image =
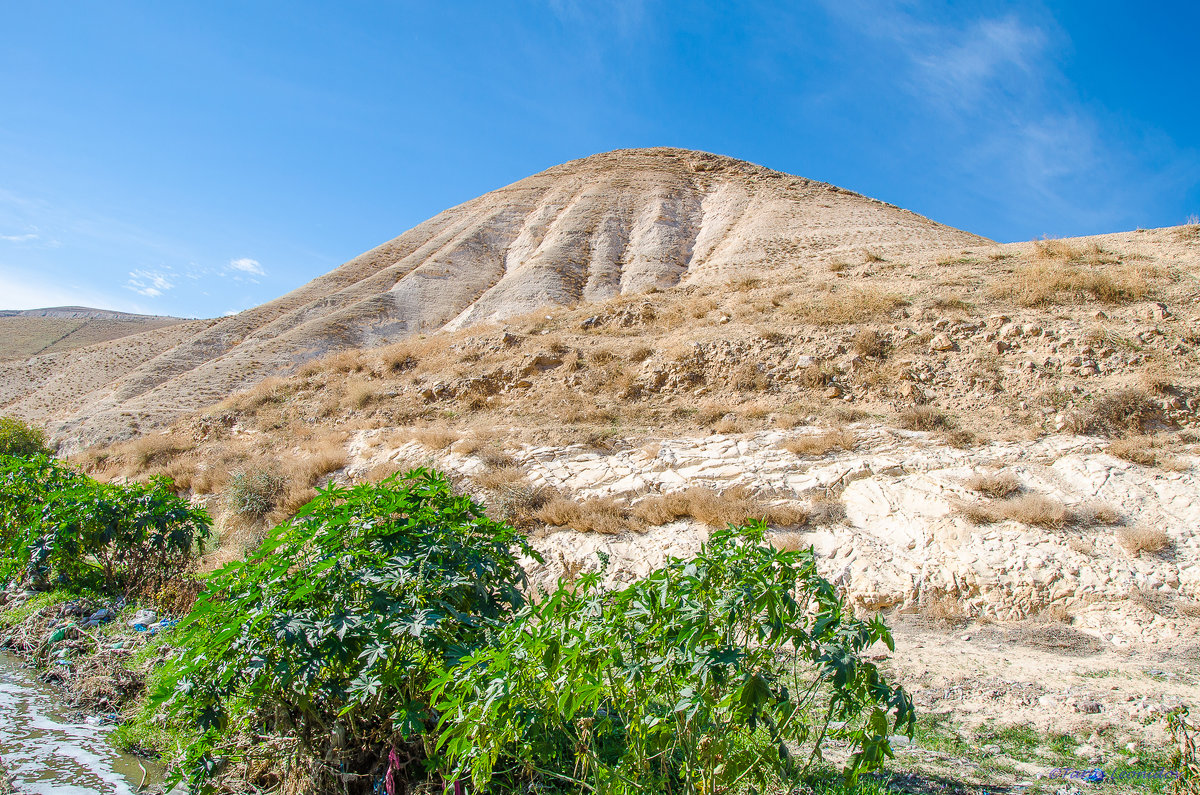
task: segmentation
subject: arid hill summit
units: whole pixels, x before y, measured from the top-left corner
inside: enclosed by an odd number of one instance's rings
[[[749,275],[769,279],[775,267],[825,268],[836,259],[860,256],[864,249],[884,258],[985,244],[989,241],[848,191],[713,154],[663,148],[610,152],[563,164],[448,210],[279,299],[228,318],[191,321],[73,350],[37,355],[27,361],[0,363],[0,409],[48,424],[57,437],[88,443],[129,437],[337,349],[375,346],[416,334],[515,316],[537,309],[691,284],[718,284]]]

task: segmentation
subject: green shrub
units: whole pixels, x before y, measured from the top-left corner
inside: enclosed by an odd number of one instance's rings
[[[248,471],[238,471],[231,476],[226,494],[226,504],[235,514],[255,520],[260,520],[274,510],[287,485],[286,479],[280,474],[264,468]]]
[[[27,458],[0,456],[0,581],[24,580],[34,588],[62,587],[70,589],[91,588],[111,593],[145,593],[182,574],[192,560],[196,546],[208,537],[211,523],[206,513],[176,496],[169,478],[156,478],[147,483],[102,484],[46,456],[38,455]]]
[[[454,494],[447,477],[420,469],[373,484],[324,488],[296,517],[276,527],[246,561],[227,565],[213,574],[191,614],[179,625],[174,643],[186,651],[163,680],[154,700],[169,707],[174,721],[194,734],[188,773],[202,780],[216,768],[215,759],[238,757],[237,732],[244,728],[291,737],[294,758],[313,769],[317,787],[331,786],[332,770],[362,776],[377,770],[393,747],[404,747],[419,759],[425,756],[425,738],[436,722],[424,691],[432,679],[478,646],[524,601],[518,587],[525,578],[514,551],[531,552],[514,529],[488,519],[469,497]]]
[[[851,778],[890,755],[889,730],[912,730],[914,715],[910,699],[858,655],[878,640],[892,646],[891,636],[879,617],[869,622],[853,619],[831,585],[817,574],[812,551],[780,552],[763,543],[766,526],[758,521],[714,533],[693,561],[676,560],[622,590],[605,592],[594,572],[522,609],[494,640],[442,676],[435,685],[446,780],[470,778],[474,791],[531,791],[545,787],[600,793],[696,793],[770,788],[801,775],[829,737],[855,746],[847,771]],[[810,754],[804,764],[792,756],[797,748]]]
[[[49,453],[46,444],[46,436],[43,430],[31,426],[18,419],[10,417],[0,417],[0,455],[15,456],[28,456]]]
[[[476,792],[708,793],[770,787],[799,778],[831,738],[855,750],[846,769],[851,778],[890,755],[889,733],[913,728],[912,701],[859,655],[878,640],[892,646],[886,625],[854,619],[831,585],[817,575],[812,552],[780,552],[765,544],[762,522],[714,532],[695,561],[676,561],[623,589],[605,592],[598,573],[587,574],[528,605],[518,589],[525,578],[515,555],[533,552],[515,529],[489,519],[443,475],[420,469],[379,483],[325,488],[292,519],[276,527],[246,560],[220,568],[170,641],[181,651],[159,677],[151,708],[167,710],[163,725],[189,750],[174,772],[203,789],[219,771],[249,771],[268,759],[280,786],[323,792],[367,793],[386,778],[408,790],[470,779]],[[245,738],[271,738],[263,755]]]

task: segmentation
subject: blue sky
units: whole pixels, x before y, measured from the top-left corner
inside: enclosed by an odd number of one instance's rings
[[[1000,241],[1079,235],[1180,224],[1200,210],[1200,85],[1197,80],[1200,3],[944,3],[841,0],[765,3],[543,0],[539,2],[106,2],[6,4],[0,35],[0,309],[75,304],[186,316],[215,316],[270,300],[446,208],[560,162],[615,148],[668,145],[722,153],[855,190]]]

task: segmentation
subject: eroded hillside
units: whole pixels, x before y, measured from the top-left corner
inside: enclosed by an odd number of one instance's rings
[[[674,149],[614,151],[561,165],[451,209],[283,297],[230,318],[194,322],[81,349],[37,356],[28,361],[0,364],[0,410],[49,424],[59,439],[72,446],[129,437],[211,403],[270,376],[290,373],[300,364],[336,350],[378,346],[417,334],[507,318],[543,307],[563,306],[684,286],[712,290],[735,278],[788,279],[793,271],[825,272],[829,264],[861,256],[865,250],[889,260],[985,243],[981,238],[841,189],[723,157]]]
[[[504,249],[564,292],[528,297],[502,277],[466,306],[396,343],[380,330],[352,341],[361,346],[315,356],[226,398],[212,381],[205,408],[184,411],[167,427],[80,453],[75,459],[103,479],[165,474],[218,515],[219,542],[205,566],[233,559],[330,481],[371,480],[423,463],[449,471],[499,517],[527,530],[546,561],[526,563],[543,581],[601,566],[612,582],[643,574],[671,555],[691,555],[711,528],[757,516],[768,521],[775,545],[815,548],[819,566],[863,613],[884,609],[902,628],[901,651],[887,658],[928,708],[987,731],[993,720],[1017,721],[1080,738],[1072,752],[1082,759],[1130,758],[1139,742],[1164,743],[1160,716],[1196,698],[1193,663],[1200,650],[1200,450],[1200,228],[1194,225],[1075,239],[998,245],[948,230],[867,200],[799,180],[800,204],[895,220],[826,248],[801,240],[800,226],[784,234],[749,233],[761,213],[743,214],[711,249],[701,223],[684,204],[667,213],[654,241],[665,271],[630,258],[616,277],[606,253],[570,261],[575,246],[546,219],[524,244],[520,232],[501,247],[475,239],[471,250],[485,259]],[[769,172],[717,160],[736,174],[694,168],[710,161],[652,153],[704,179],[780,187]],[[244,339],[263,346],[284,344],[295,311],[291,321],[265,324]],[[222,320],[166,351],[169,358],[228,332]],[[349,292],[389,271],[377,262],[342,275]],[[241,354],[232,336],[229,357],[181,371],[182,381]],[[542,248],[583,279],[560,280]],[[597,273],[609,273],[608,292],[587,293]],[[560,200],[557,220],[584,211]],[[120,386],[134,396],[137,369]],[[142,335],[147,355],[163,339]]]

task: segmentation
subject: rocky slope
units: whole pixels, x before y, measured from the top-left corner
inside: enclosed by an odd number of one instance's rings
[[[272,522],[288,516],[327,480],[373,479],[426,462],[450,471],[495,514],[528,530],[546,563],[528,562],[536,578],[571,576],[609,556],[612,582],[643,573],[670,555],[690,555],[713,525],[765,516],[777,545],[814,549],[818,565],[862,611],[884,610],[905,627],[902,648],[890,659],[928,707],[982,723],[1023,721],[1088,738],[1082,759],[1149,738],[1166,708],[1200,701],[1192,668],[1200,645],[1200,225],[1083,238],[997,245],[838,190],[711,156],[656,149],[599,156],[558,168],[450,211],[292,295],[228,321],[199,321],[131,339],[137,355],[97,347],[92,372],[46,356],[21,366],[58,378],[56,389],[22,393],[16,376],[2,382],[14,406],[33,412],[37,394],[63,402],[68,430],[76,393],[99,413],[84,439],[130,434],[133,422],[177,420],[129,441],[86,451],[76,459],[102,479],[165,473],[219,515],[220,545],[205,565],[235,558]],[[236,515],[227,499],[238,471],[271,485],[266,519]],[[282,373],[229,396],[222,392],[271,372]],[[121,375],[115,388],[105,387],[100,367]]]
[[[451,209],[283,297],[230,318],[190,322],[83,349],[38,356],[23,362],[0,364],[0,410],[51,424],[57,438],[93,442],[124,438],[198,408],[332,350],[377,345],[413,335],[509,317],[543,307],[572,304],[686,285],[716,285],[747,274],[769,279],[778,267],[823,270],[830,262],[860,256],[863,251],[889,259],[984,243],[984,239],[838,188],[715,155],[672,149],[616,151],[566,163]]]

